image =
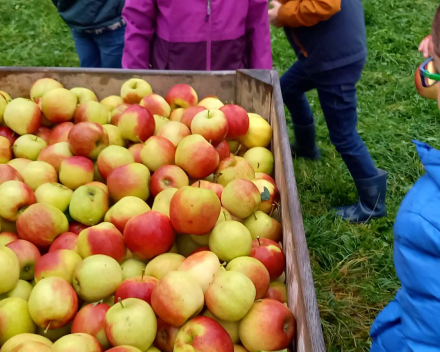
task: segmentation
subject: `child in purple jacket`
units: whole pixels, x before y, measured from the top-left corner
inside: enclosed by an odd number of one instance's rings
[[[190,70],[233,70],[245,68],[258,69],[272,69],[272,60],[269,24],[267,11],[268,5],[268,0],[127,0],[122,14],[127,24],[125,36],[125,45],[122,63],[124,68],[135,69]]]

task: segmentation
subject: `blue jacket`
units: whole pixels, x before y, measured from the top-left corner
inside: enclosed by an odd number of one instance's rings
[[[429,352],[440,351],[440,151],[420,142],[416,142],[417,150],[426,172],[411,189],[405,198],[399,210],[394,227],[394,264],[402,286],[395,298],[378,316],[374,322],[370,332],[373,339],[372,352]]]
[[[309,27],[304,26],[292,28],[293,27],[285,27],[285,31],[288,39],[304,69],[311,73],[316,73],[343,67],[358,61],[365,60],[367,55],[365,22],[363,6],[361,0],[341,0],[341,10],[328,19]]]

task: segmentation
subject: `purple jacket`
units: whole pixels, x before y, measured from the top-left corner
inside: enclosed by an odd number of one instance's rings
[[[268,17],[268,0],[127,0],[122,14],[127,23],[125,38],[125,46],[122,62],[123,68],[134,69],[195,70],[234,70],[243,68],[260,69],[272,69],[272,63],[270,33]]]

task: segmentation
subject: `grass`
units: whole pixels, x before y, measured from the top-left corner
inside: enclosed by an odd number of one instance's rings
[[[440,148],[438,109],[436,103],[419,97],[414,89],[413,78],[414,69],[423,59],[417,51],[418,42],[430,31],[430,23],[438,2],[434,0],[365,0],[369,55],[367,64],[359,86],[359,130],[378,167],[387,170],[389,175],[387,200],[389,216],[366,225],[353,225],[337,220],[328,212],[331,207],[357,201],[354,185],[342,161],[329,141],[328,134],[316,94],[312,92],[309,96],[317,123],[318,142],[324,156],[319,162],[295,161],[295,169],[300,196],[325,340],[329,351],[368,351],[370,344],[369,329],[374,318],[393,297],[399,285],[393,266],[393,222],[403,197],[423,171],[411,140],[420,139]],[[69,31],[57,14],[49,0],[37,1],[10,0],[0,2],[0,37],[3,43],[0,52],[0,66],[78,66],[78,61]],[[272,39],[275,67],[283,73],[296,59],[282,32],[274,29]]]

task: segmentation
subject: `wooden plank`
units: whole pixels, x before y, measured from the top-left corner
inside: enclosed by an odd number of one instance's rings
[[[144,79],[149,82],[155,93],[165,96],[168,90],[177,83],[185,83],[191,85],[202,98],[209,95],[217,95],[222,101],[233,101],[235,97],[235,71],[212,72],[174,71],[132,70],[104,69],[64,68],[34,68],[12,67],[0,67],[0,90],[6,90],[13,97],[29,97],[30,86],[38,79],[45,77],[53,78],[61,82],[66,88],[85,87],[93,90],[100,100],[109,95],[120,95],[120,88],[125,81],[133,77]]]

